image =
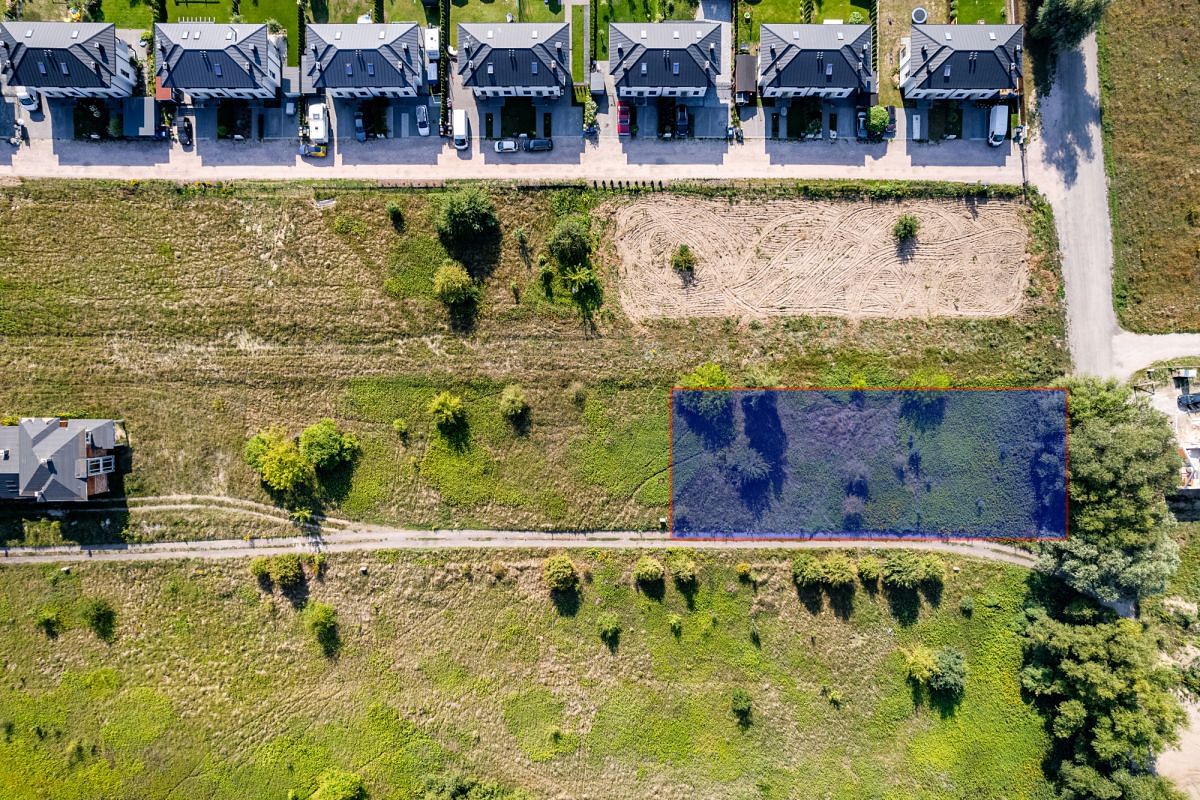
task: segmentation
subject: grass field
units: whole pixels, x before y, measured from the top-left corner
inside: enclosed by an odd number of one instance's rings
[[[599,0],[596,7],[598,12],[597,53],[595,60],[608,60],[609,24],[627,22],[658,22],[668,20],[694,20],[698,3],[691,0]]]
[[[451,9],[450,13],[452,45],[457,47],[457,25],[461,23],[496,22],[505,22],[510,13],[514,22],[564,22],[564,13],[561,0],[550,0],[546,3],[541,0],[451,0]]]
[[[1180,18],[1195,9],[1187,0],[1115,0],[1109,7],[1099,36],[1105,158],[1109,179],[1114,241],[1114,298],[1122,326],[1144,332],[1200,331],[1200,198],[1192,172],[1196,158],[1195,131],[1200,124],[1200,60],[1188,57],[1197,43],[1189,26],[1162,25],[1162,20]]]
[[[585,10],[583,6],[573,6],[571,21],[571,52],[573,81],[577,84],[587,82],[587,64],[585,64],[585,39],[587,32],[584,20],[585,16]]]
[[[895,604],[887,594],[859,590],[834,609],[827,598],[798,598],[786,559],[745,552],[760,580],[756,588],[735,578],[731,555],[699,555],[699,582],[688,598],[670,584],[658,600],[631,586],[631,553],[574,553],[586,576],[580,604],[557,611],[540,584],[540,559],[525,553],[445,553],[332,556],[324,572],[287,596],[260,588],[243,561],[76,566],[68,576],[51,567],[0,567],[0,640],[7,668],[0,689],[0,794],[9,800],[43,798],[284,798],[290,790],[307,799],[325,770],[336,767],[363,775],[371,798],[460,798],[464,794],[425,794],[426,785],[483,784],[492,800],[563,797],[828,798],[1050,798],[1040,765],[1048,742],[1040,717],[1022,700],[1016,678],[1026,572],[1016,568],[958,560],[940,596]],[[902,649],[918,644],[958,647],[966,655],[967,683],[959,704],[930,703],[905,680]],[[338,614],[336,656],[326,658],[301,626],[296,608],[307,598],[331,604]],[[115,626],[107,643],[80,622],[80,612],[86,598],[103,598],[115,609]],[[748,725],[740,725],[729,708],[732,689],[743,688],[753,701]],[[620,624],[619,640],[606,648],[596,630],[609,615]],[[34,623],[54,619],[53,639]],[[966,596],[973,598],[973,614],[959,611]]]
[[[483,290],[478,314],[469,330],[456,329],[432,295],[432,273],[447,256],[430,220],[441,195],[321,185],[176,187],[169,184],[34,182],[0,188],[0,325],[6,370],[21,379],[0,382],[0,415],[84,414],[125,419],[134,451],[129,494],[221,494],[271,502],[240,455],[245,438],[263,427],[280,423],[292,432],[327,415],[360,437],[363,449],[354,469],[327,486],[326,508],[339,515],[420,526],[654,528],[666,509],[667,388],[702,361],[716,360],[739,379],[750,368],[767,368],[788,385],[897,384],[915,375],[946,374],[955,385],[1035,385],[1051,383],[1067,369],[1052,222],[1045,213],[1028,215],[1035,232],[1027,303],[1015,317],[990,320],[921,319],[864,321],[807,317],[741,323],[733,319],[629,322],[619,308],[607,210],[593,213],[602,242],[597,256],[606,298],[590,326],[581,322],[568,293],[556,280],[548,297],[536,263],[553,221],[573,211],[621,203],[624,195],[565,190],[525,191],[494,185],[504,235],[498,246],[463,255]],[[470,437],[458,448],[436,435],[425,406],[447,388],[464,396]],[[499,393],[509,382],[523,386],[531,407],[527,428],[515,429],[498,412]],[[390,201],[402,207],[406,226],[398,234],[384,211]],[[336,207],[321,212],[311,202],[316,192],[336,199]],[[78,245],[79,220],[87,220],[89,247]],[[407,440],[392,429],[396,418],[408,422]],[[518,245],[518,228],[527,233],[527,252]]]
[[[1006,7],[1005,0],[959,0],[957,8],[958,14],[958,20],[960,24],[976,24],[981,21],[993,24],[1002,24],[1006,22]]]

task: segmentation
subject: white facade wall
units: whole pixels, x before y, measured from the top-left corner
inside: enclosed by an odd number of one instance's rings
[[[558,98],[562,96],[562,89],[558,87],[473,87],[474,95],[478,98],[517,97],[535,97]]]
[[[618,87],[618,96],[625,98],[683,97],[703,97],[707,91],[707,87],[696,88],[692,87],[674,87],[670,88],[656,87]]]

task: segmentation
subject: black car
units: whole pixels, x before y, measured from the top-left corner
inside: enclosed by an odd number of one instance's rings
[[[1179,409],[1188,412],[1200,412],[1200,394],[1184,394],[1179,397],[1177,402]]]
[[[181,114],[176,116],[176,136],[181,145],[186,146],[191,146],[193,141],[193,126],[190,118]]]
[[[676,114],[675,135],[680,138],[687,137],[690,129],[690,122],[687,107],[679,104],[676,109]]]
[[[529,138],[524,141],[524,150],[527,152],[532,152],[549,151],[553,150],[553,143],[551,139],[547,138]]]

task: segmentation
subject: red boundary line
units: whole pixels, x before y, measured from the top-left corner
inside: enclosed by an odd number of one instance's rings
[[[836,542],[860,541],[867,542],[894,542],[983,541],[992,543],[1062,541],[1069,540],[1070,517],[1069,388],[1062,386],[1017,387],[1013,386],[978,387],[880,386],[864,387],[798,385],[800,386],[768,387],[736,386],[728,387],[685,387],[671,386],[668,393],[669,442],[668,481],[668,507],[667,526],[670,540],[675,542],[710,541],[784,542],[791,541]],[[852,535],[848,532],[825,534],[809,534],[762,536],[741,536],[734,534],[722,536],[677,536],[674,527],[673,482],[674,466],[674,393],[678,391],[712,391],[716,392],[763,391],[793,392],[800,391],[1019,391],[1064,392],[1065,436],[1064,537],[1027,536],[1021,537],[1006,536],[926,535],[904,536],[872,535]]]

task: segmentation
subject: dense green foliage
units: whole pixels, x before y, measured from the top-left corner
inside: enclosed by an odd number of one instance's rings
[[[441,392],[434,397],[427,406],[427,410],[439,430],[445,432],[463,425],[466,421],[466,413],[462,398],[449,392]]]
[[[822,579],[824,583],[835,589],[839,589],[852,586],[858,574],[854,562],[844,554],[835,552],[824,558],[822,565]]]
[[[477,297],[477,290],[470,276],[462,265],[454,261],[447,260],[437,269],[433,279],[433,291],[436,298],[448,307],[454,308],[463,306],[475,301]]]
[[[690,274],[694,272],[696,267],[696,258],[694,253],[688,244],[684,243],[679,245],[672,254],[671,259],[671,263],[672,269],[679,273]]]
[[[1177,484],[1179,463],[1175,438],[1167,418],[1152,408],[1144,396],[1136,396],[1128,386],[1091,379],[1081,379],[1070,382],[1070,535],[1067,540],[1043,543],[1042,562],[1076,589],[1106,601],[1142,597],[1162,591],[1178,563],[1177,549],[1170,536],[1171,519],[1163,495]]]
[[[920,226],[920,221],[915,215],[905,213],[901,215],[897,220],[893,227],[893,234],[896,239],[902,242],[906,242],[915,238],[919,232]]]
[[[665,572],[663,565],[658,559],[650,556],[640,557],[634,567],[634,579],[639,585],[646,586],[663,583]]]
[[[301,612],[301,621],[326,656],[332,656],[336,654],[340,646],[340,638],[336,612],[331,605],[317,601],[308,601]]]
[[[579,578],[578,570],[568,555],[560,553],[547,557],[543,565],[543,578],[548,589],[553,592],[572,592],[578,588]]]
[[[550,254],[563,270],[589,264],[592,246],[589,220],[585,215],[574,214],[563,218],[557,223],[547,239],[546,246]]]
[[[492,199],[482,188],[473,186],[460,189],[446,195],[442,200],[436,227],[439,234],[448,246],[459,248],[469,246],[476,240],[495,236],[499,230],[499,221]]]
[[[318,779],[319,785],[317,790],[308,800],[366,800],[366,789],[362,779],[359,775],[343,770],[329,770],[321,775]]]
[[[731,693],[731,710],[740,722],[744,723],[750,720],[752,710],[752,700],[748,692],[743,687],[735,687]]]
[[[107,600],[100,598],[92,598],[85,601],[80,610],[80,617],[86,626],[101,639],[107,642],[114,638],[116,625],[116,614],[114,608]]]
[[[499,409],[502,416],[511,422],[517,421],[527,414],[529,406],[522,388],[515,384],[510,384],[504,388],[499,401]]]
[[[340,431],[333,419],[325,418],[303,430],[299,438],[299,451],[318,471],[332,468],[340,464],[352,461],[359,451],[360,447],[358,439],[352,434]]]
[[[805,588],[819,586],[824,580],[824,571],[818,558],[810,554],[802,554],[792,560],[792,580],[798,587]]]
[[[1100,22],[1111,0],[1038,0],[1038,5],[1031,31],[1033,36],[1053,43],[1055,49],[1065,51],[1073,48],[1095,29]]]
[[[264,484],[285,497],[293,497],[311,488],[315,481],[315,471],[312,462],[302,454],[296,440],[281,427],[272,427],[259,432],[249,439],[244,450],[244,457],[247,464],[259,473]]]
[[[882,105],[875,105],[870,107],[866,124],[868,132],[872,137],[878,137],[883,135],[887,127],[889,120],[888,112]]]
[[[681,401],[684,407],[693,413],[710,420],[716,419],[729,409],[729,393],[721,391],[687,391],[683,393]],[[678,384],[680,389],[689,390],[707,389],[714,390],[730,388],[732,383],[727,373],[720,365],[713,362],[707,362],[699,365],[691,372],[681,378]]]

